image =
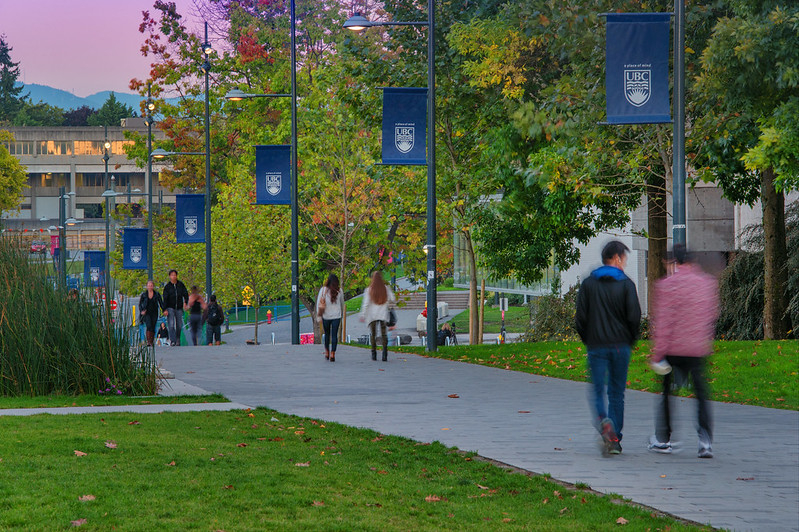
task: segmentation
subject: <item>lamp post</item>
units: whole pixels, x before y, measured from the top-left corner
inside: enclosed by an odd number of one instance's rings
[[[105,279],[104,286],[105,284],[106,301],[108,304],[110,295],[110,265],[109,252],[110,248],[108,244],[110,229],[110,219],[107,208],[105,220],[106,228],[105,226],[106,234],[106,246],[105,267],[106,267],[104,279]],[[115,191],[111,189],[108,189],[103,192],[102,196],[106,201],[106,205],[109,205],[110,200],[118,196],[124,195],[124,193]]]
[[[291,295],[291,343],[297,346],[300,342],[299,335],[299,306],[298,285],[299,279],[298,256],[298,208],[297,191],[298,187],[297,154],[296,103],[296,87],[295,64],[296,58],[294,54],[294,1],[292,0],[292,92],[288,94],[271,93],[267,94],[250,94],[237,89],[231,90],[225,95],[226,99],[233,101],[256,98],[273,98],[292,97],[291,162]]]
[[[153,279],[153,262],[152,235],[153,231],[152,210],[152,197],[153,193],[152,176],[152,170],[151,165],[153,156],[152,143],[152,134],[153,112],[155,106],[151,99],[151,87],[148,82],[148,96],[146,114],[146,122],[148,130],[147,146],[148,156],[146,171],[147,184],[148,190],[148,201],[147,205],[148,215],[148,232],[149,236],[148,245],[148,279]]]
[[[104,143],[104,154],[102,158],[104,162],[104,172],[105,190],[102,195],[105,199],[105,259],[104,272],[106,301],[109,293],[109,270],[110,262],[109,257],[110,251],[109,240],[110,242],[109,223],[110,194],[109,196],[110,186],[108,170],[109,152],[111,145],[107,138],[107,125],[106,128],[106,139]]]
[[[344,27],[353,31],[359,32],[374,26],[427,26],[428,30],[428,123],[427,148],[428,152],[427,171],[427,242],[425,248],[427,252],[427,351],[436,351],[437,316],[436,295],[436,184],[435,139],[435,31],[434,0],[428,0],[428,20],[423,22],[373,22],[356,13],[344,23]]]
[[[202,46],[202,50],[204,61],[202,65],[205,79],[205,164],[206,198],[205,212],[206,218],[205,225],[206,237],[206,294],[209,298],[212,294],[212,266],[211,255],[212,251],[211,234],[211,205],[212,185],[210,163],[210,127],[209,104],[209,72],[211,67],[209,57],[213,50],[208,41],[208,25],[205,21],[205,38]]]

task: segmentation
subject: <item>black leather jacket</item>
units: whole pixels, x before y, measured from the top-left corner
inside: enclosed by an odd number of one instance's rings
[[[606,275],[606,267],[594,271],[581,285],[577,299],[575,321],[576,329],[587,348],[624,344],[632,346],[640,336],[640,327],[641,311],[634,283],[619,270],[611,275]]]

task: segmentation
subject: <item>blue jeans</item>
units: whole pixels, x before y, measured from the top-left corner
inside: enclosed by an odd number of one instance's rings
[[[329,351],[336,352],[338,340],[338,333],[341,321],[341,318],[331,320],[323,319],[324,342],[325,352]],[[332,343],[332,349],[330,347]]]
[[[631,352],[630,345],[615,345],[598,347],[588,349],[588,365],[593,386],[591,392],[592,397],[588,400],[593,402],[594,412],[598,421],[608,418],[612,421],[619,440],[621,441],[624,416],[624,396]]]
[[[179,346],[181,341],[181,334],[183,326],[183,317],[184,311],[181,309],[167,308],[167,325],[171,344]]]

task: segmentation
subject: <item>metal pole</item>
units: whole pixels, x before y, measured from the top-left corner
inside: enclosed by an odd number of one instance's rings
[[[105,201],[105,253],[104,276],[104,282],[106,297],[106,302],[109,294],[109,256],[110,248],[109,244],[110,238],[110,232],[109,228],[110,224],[110,217],[109,213],[110,203],[110,197],[106,196]],[[104,163],[104,171],[105,191],[110,190],[110,184],[109,180],[108,167],[109,154],[108,153],[107,126],[105,126],[105,142],[103,159]]]
[[[130,178],[128,175],[127,192],[127,205],[128,209],[130,209],[131,199],[131,185]],[[130,215],[126,216],[126,226],[130,226]]]
[[[211,154],[210,139],[209,94],[209,74],[210,68],[209,55],[205,45],[203,51],[205,59],[203,66],[205,73],[205,145],[206,203],[205,207],[206,211],[205,231],[206,253],[206,293],[209,298],[212,294],[212,266],[211,255],[212,251],[211,236],[211,204],[212,188],[210,161]],[[204,43],[208,45],[208,25],[205,21],[205,38]]]
[[[291,0],[290,8],[291,14],[291,91],[292,105],[291,109],[292,163],[291,204],[291,341],[292,345],[298,345],[300,341],[299,299],[298,288],[299,281],[298,246],[299,231],[298,226],[298,196],[297,125],[297,92],[296,69],[296,27],[295,0]]]
[[[437,318],[436,287],[436,195],[435,120],[435,25],[434,0],[428,0],[428,118],[427,130],[428,134],[427,199],[427,304],[427,338],[431,340],[427,342],[427,349],[431,352],[436,351]]]
[[[147,151],[148,155],[146,173],[148,192],[148,200],[147,204],[148,216],[148,248],[147,252],[148,260],[148,280],[153,278],[153,230],[152,207],[153,189],[151,164],[152,162],[152,113],[149,108],[149,104],[151,95],[151,89],[148,83],[148,107],[147,124],[148,128]]]
[[[59,274],[61,279],[62,287],[65,291],[67,286],[66,281],[66,260],[65,256],[66,252],[66,231],[65,226],[66,222],[65,203],[64,205],[66,191],[64,186],[59,187],[59,270]]]
[[[685,157],[685,62],[684,58],[685,40],[685,32],[684,25],[685,15],[684,0],[675,0],[674,56],[674,119],[673,142],[673,244],[686,244],[687,234],[686,228]]]

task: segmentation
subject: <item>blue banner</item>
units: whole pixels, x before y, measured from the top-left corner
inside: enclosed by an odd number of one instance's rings
[[[176,194],[176,230],[175,234],[177,243],[205,243],[205,194]]]
[[[671,123],[671,110],[669,94],[669,28],[671,15],[667,13],[640,13],[636,14],[607,14],[606,53],[606,101],[607,123],[615,124]]]
[[[286,145],[256,145],[256,205],[291,205],[291,145]]]
[[[85,286],[96,287],[100,287],[105,285],[105,251],[84,251],[84,282]]]
[[[427,165],[426,153],[427,113],[427,88],[383,88],[382,164],[403,165]]]
[[[128,227],[124,228],[123,241],[123,269],[148,269],[148,228],[132,228]]]

